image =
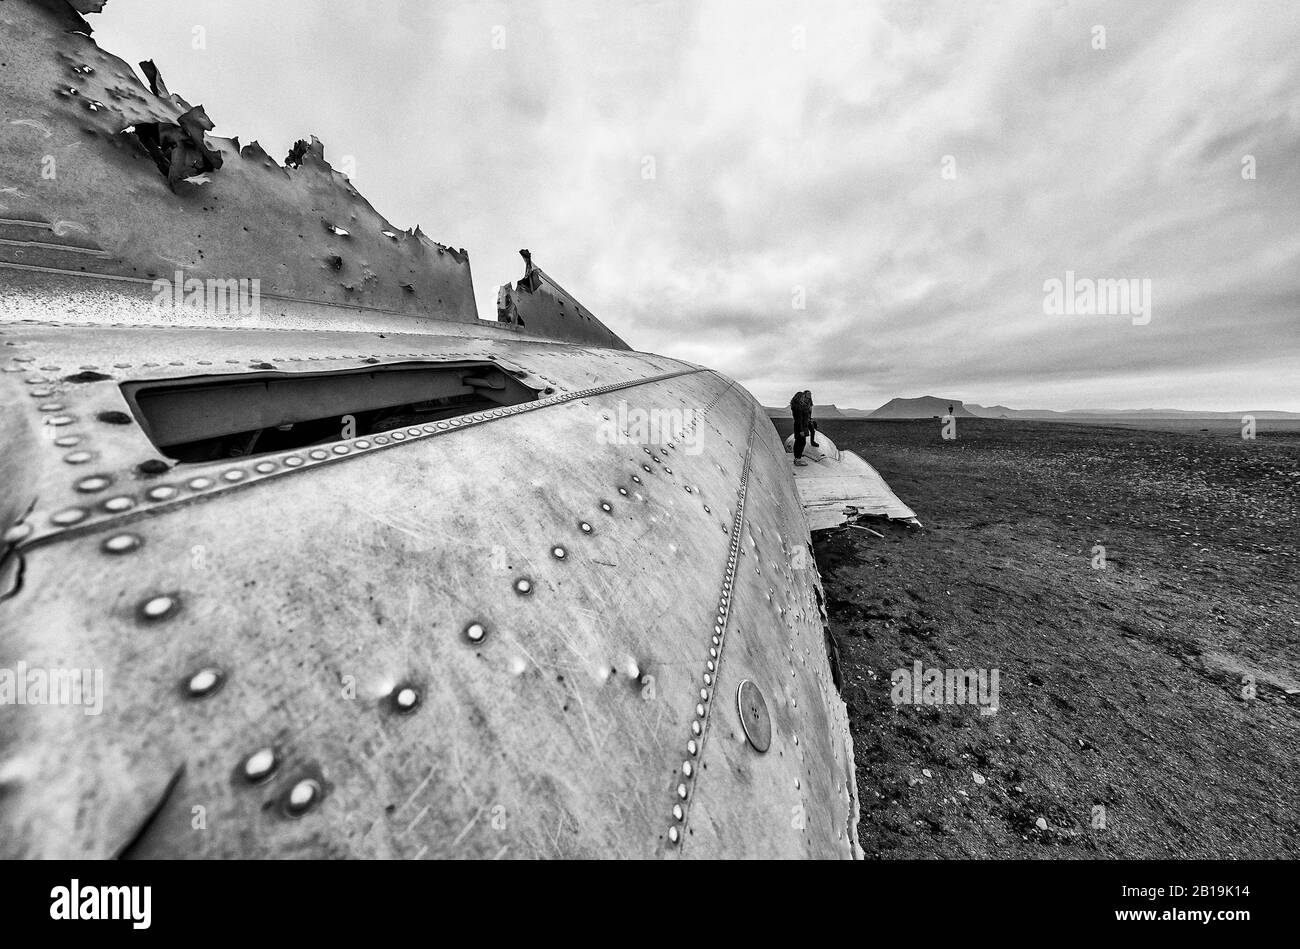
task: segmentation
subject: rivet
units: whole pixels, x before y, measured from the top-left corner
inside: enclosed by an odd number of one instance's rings
[[[584,521],[580,523],[580,528],[583,533],[591,534],[592,530],[592,526],[588,523]]]
[[[709,698],[709,692],[707,688],[702,688],[700,691],[700,698],[702,702],[707,702]]]
[[[665,472],[669,474],[672,474],[672,469],[668,467],[665,467]]]
[[[701,735],[702,731],[701,723],[697,720],[693,720],[691,726],[692,733],[697,736]]]
[[[414,437],[417,437],[421,435],[421,430],[418,428],[411,428],[407,430],[408,434]]]
[[[333,446],[332,451],[337,455],[345,455],[349,453],[351,449],[346,445],[341,444]]]
[[[419,694],[417,690],[409,686],[405,686],[394,692],[393,699],[393,704],[397,711],[405,713],[414,710],[419,702]]]
[[[42,388],[29,391],[29,395],[34,398],[47,398],[53,395],[53,389]]]
[[[712,677],[710,673],[705,673],[703,677],[704,684],[707,686],[712,684]]]
[[[135,502],[134,498],[127,496],[118,496],[108,499],[102,503],[102,507],[107,511],[111,513],[120,513],[131,509],[135,506]]]
[[[294,455],[289,455],[284,460],[285,467],[295,468],[300,466],[303,464],[303,460],[300,456]]]
[[[101,475],[94,475],[82,479],[75,484],[75,489],[80,492],[87,493],[92,493],[105,489],[110,483],[110,479]]]
[[[309,455],[313,460],[322,460],[328,457],[328,453],[322,450],[317,449],[310,452]]]
[[[55,440],[54,443],[57,447],[72,447],[80,443],[82,437],[69,435],[70,436],[63,436]]]
[[[103,552],[113,554],[122,554],[131,552],[139,548],[142,540],[136,535],[130,534],[120,534],[107,538],[102,545]]]
[[[175,496],[178,490],[173,486],[167,485],[163,485],[150,489],[147,493],[147,497],[152,500],[158,501],[167,500]]]
[[[602,510],[608,513],[612,511],[611,505],[607,502],[601,502],[600,506]]]
[[[671,843],[676,844],[679,842],[680,836],[679,832],[676,826],[671,826],[668,831],[668,836]]]
[[[211,478],[201,476],[194,478],[188,482],[188,487],[193,490],[205,490],[214,484]]]
[[[74,421],[74,417],[63,415],[49,416],[44,419],[45,424],[52,426],[64,426],[70,424]]]
[[[285,813],[291,817],[299,817],[306,813],[317,801],[321,792],[319,783],[313,779],[304,779],[299,781],[292,787],[285,800]]]
[[[55,513],[51,518],[52,523],[58,526],[68,526],[76,524],[85,519],[87,513],[84,509],[78,508],[68,508]]]
[[[698,755],[698,744],[694,739],[688,740],[687,750],[693,756]]]
[[[527,578],[520,578],[515,582],[514,587],[515,591],[520,595],[528,595],[532,592],[533,586],[531,581]]]
[[[643,482],[641,480],[638,476],[632,475],[632,479],[634,482],[639,484]],[[627,493],[624,490],[623,493]],[[620,489],[621,491],[624,489]]]
[[[368,449],[371,445],[370,441],[364,440],[360,440],[355,443],[355,447],[362,450]]]
[[[174,613],[178,604],[172,596],[162,595],[146,600],[140,607],[140,613],[144,619],[153,621],[163,619]]]
[[[680,822],[684,819],[684,811],[680,804],[674,804],[672,811],[674,819]]]
[[[486,638],[486,630],[483,624],[477,622],[473,622],[466,626],[464,632],[467,639],[474,643],[480,643]]]
[[[711,659],[706,663],[706,667],[710,673],[715,671],[715,664]],[[710,651],[711,655],[716,655],[716,650],[712,649]]]
[[[82,464],[90,460],[93,456],[91,452],[82,450],[66,453],[63,460],[67,463],[72,464]]]
[[[267,474],[272,473],[275,469],[275,464],[267,460],[256,465],[254,470],[258,473],[263,474]]]
[[[644,471],[648,473],[652,471],[651,470],[650,466],[646,465],[643,464],[642,467]]]
[[[190,697],[195,698],[206,697],[216,692],[224,682],[224,676],[220,669],[212,668],[204,668],[195,673],[188,681],[187,690]]]
[[[553,556],[557,559],[563,560],[566,556],[566,552],[564,548],[560,546],[557,546],[552,549]]]
[[[688,787],[683,783],[679,783],[677,787],[677,795],[681,800],[685,800],[688,795]]]
[[[8,544],[16,543],[26,538],[32,531],[32,525],[25,523],[14,525],[6,530],[3,535],[3,541]]]
[[[690,761],[684,761],[681,767],[682,774],[687,778],[691,777],[694,771],[694,767]]]
[[[379,445],[384,445],[388,444],[389,440],[386,436],[379,435],[374,437],[374,442]]]
[[[697,704],[696,709],[696,716],[702,718],[705,714],[705,708],[703,704]]]
[[[390,433],[390,436],[393,440],[400,441],[405,439],[405,433],[398,431],[394,431]]]
[[[242,772],[245,779],[251,783],[257,783],[269,778],[279,764],[273,748],[262,748],[249,755],[245,760],[242,767]]]

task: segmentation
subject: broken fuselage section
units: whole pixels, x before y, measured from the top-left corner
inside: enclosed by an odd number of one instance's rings
[[[0,857],[145,857],[856,856],[857,795],[847,719],[827,654],[820,582],[808,552],[808,529],[780,442],[755,399],[720,373],[632,349],[533,263],[503,297],[502,319],[478,320],[466,253],[388,223],[307,140],[280,165],[256,145],[214,136],[207,115],[96,46],[78,9],[64,0],[0,2],[0,206],[0,675]],[[636,414],[672,420],[651,437],[619,422]]]

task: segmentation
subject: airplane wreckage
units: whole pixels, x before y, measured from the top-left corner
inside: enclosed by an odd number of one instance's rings
[[[390,225],[329,163],[315,138],[276,163],[258,144],[217,137],[204,110],[169,92],[153,63],[141,64],[148,85],[91,39],[92,0],[0,0],[0,532],[0,856],[9,858],[224,857],[859,857],[853,750],[804,509],[784,446],[760,405],[736,383],[704,367],[634,350],[526,257],[525,276],[501,289],[497,320],[478,319],[466,252]],[[820,527],[852,515],[854,490],[904,519],[912,513],[846,463],[836,485],[805,500]]]

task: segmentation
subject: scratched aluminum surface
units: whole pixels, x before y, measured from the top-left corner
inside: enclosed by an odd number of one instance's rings
[[[19,544],[24,570],[18,594],[0,604],[0,666],[99,668],[106,674],[103,714],[48,706],[6,708],[1,741],[0,848],[9,856],[260,856],[651,856],[679,852],[668,837],[732,538],[742,471],[752,469],[743,528],[762,527],[757,552],[742,556],[733,628],[699,761],[699,816],[686,818],[683,854],[849,856],[852,803],[837,798],[848,749],[842,703],[828,690],[813,570],[781,537],[807,541],[790,485],[773,476],[784,459],[771,428],[749,395],[714,373],[685,368],[675,373],[624,373],[611,391],[577,389],[379,446],[376,437],[339,442],[350,450],[290,469],[286,452],[257,460],[273,469],[260,475],[252,461],[188,466],[148,482],[178,491],[159,503],[123,482],[78,500],[88,507],[112,496],[132,496],[138,506],[51,531],[44,494],[80,479],[81,467],[57,459],[68,448],[46,443],[33,533]],[[626,404],[665,410],[684,404],[709,409],[671,449],[599,438]],[[758,681],[774,711],[774,749],[760,756],[740,740],[733,680],[741,675]],[[80,423],[56,429],[83,433],[111,476],[129,477],[109,462],[144,447],[136,427]],[[306,778],[318,781],[324,797],[302,817],[287,816],[289,790]],[[115,383],[103,380],[60,396],[76,408],[111,404]],[[278,766],[264,784],[242,779],[241,763],[262,748],[273,749]],[[586,360],[555,356],[547,372],[563,385],[591,372]],[[48,339],[26,369],[0,374],[10,388],[24,384],[59,348]],[[187,695],[186,682],[206,669],[219,670],[224,685],[204,698]],[[30,397],[16,404],[39,435],[46,416]],[[393,696],[407,685],[421,697],[413,711],[397,711]],[[143,605],[170,596],[174,611],[149,620]],[[791,807],[804,802],[805,831],[791,831]],[[139,546],[112,554],[105,542],[127,536]],[[487,630],[480,644],[465,635],[473,622]],[[187,482],[206,475],[214,484],[194,491]]]

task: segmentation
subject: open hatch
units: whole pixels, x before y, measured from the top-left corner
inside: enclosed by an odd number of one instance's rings
[[[196,463],[291,450],[536,400],[539,395],[493,362],[403,364],[329,373],[293,373],[273,371],[124,383],[121,389],[143,431],[161,452],[181,463]]]

